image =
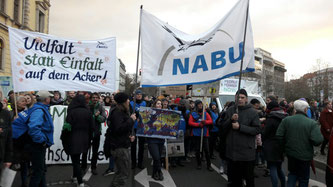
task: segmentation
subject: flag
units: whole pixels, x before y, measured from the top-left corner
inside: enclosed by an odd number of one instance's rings
[[[198,35],[189,35],[179,30],[160,20],[146,11],[142,9],[141,20],[141,50],[142,72],[141,83],[142,87],[182,85],[199,84],[203,84],[208,83],[239,74],[242,55],[242,50],[244,43],[243,39],[244,35],[247,11],[248,4],[248,0],[240,0],[222,19],[206,32]],[[254,57],[253,36],[251,27],[250,18],[248,17],[247,29],[245,45],[245,53],[243,67],[243,72],[247,72],[254,71]]]

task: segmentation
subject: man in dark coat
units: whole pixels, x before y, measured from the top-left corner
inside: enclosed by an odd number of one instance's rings
[[[92,134],[94,130],[94,124],[92,116],[90,111],[87,107],[85,101],[85,97],[82,95],[78,95],[73,99],[68,108],[68,113],[66,118],[66,122],[70,124],[70,131],[68,140],[67,144],[68,148],[65,152],[71,156],[73,167],[73,177],[77,179],[79,185],[83,186],[82,175],[80,167],[80,155],[87,152],[90,145],[90,142],[92,138]]]
[[[12,135],[11,120],[11,116],[9,112],[5,109],[3,109],[3,105],[0,101],[0,168],[2,168],[2,165],[4,165],[4,167],[10,167],[13,150],[12,143]],[[0,170],[0,177],[1,175],[1,169]]]
[[[246,181],[247,187],[254,187],[254,176],[255,148],[255,141],[256,135],[260,133],[260,123],[259,118],[257,112],[251,105],[247,104],[248,100],[248,96],[246,90],[240,89],[236,94],[238,97],[238,105],[230,107],[226,112],[224,117],[225,117],[222,121],[222,129],[226,134],[226,156],[229,160],[228,165],[228,172],[230,172],[231,182],[231,187],[238,187],[242,186],[243,179]],[[236,111],[236,106],[238,107],[238,113],[234,112]]]
[[[127,94],[123,93],[118,93],[113,97],[117,103],[117,105],[113,111],[109,114],[108,121],[111,125],[110,128],[110,135],[111,153],[114,159],[117,171],[111,185],[113,187],[120,186],[124,186],[125,182],[129,175],[130,165],[130,155],[129,148],[131,144],[134,140],[134,136],[131,136],[132,128],[136,119],[136,114],[129,115],[129,98]]]
[[[266,159],[268,163],[268,168],[270,169],[271,181],[273,187],[278,186],[278,179],[280,179],[281,187],[284,187],[286,182],[284,173],[282,169],[283,155],[283,150],[278,140],[275,135],[280,123],[287,115],[283,108],[280,108],[278,103],[275,101],[271,101],[267,107],[269,113],[266,114],[267,116],[265,123],[265,127],[262,134],[263,146],[263,151]]]

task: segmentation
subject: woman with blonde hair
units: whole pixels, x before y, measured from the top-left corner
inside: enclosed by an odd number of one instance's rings
[[[26,99],[26,104],[27,108],[30,108],[34,105],[35,101],[35,100],[32,94],[25,94],[24,96]]]

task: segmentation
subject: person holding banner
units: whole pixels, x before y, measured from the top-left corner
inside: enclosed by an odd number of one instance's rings
[[[52,145],[53,145],[53,135],[54,131],[53,120],[49,111],[49,106],[52,94],[47,91],[39,91],[37,94],[37,102],[30,110],[32,111],[28,122],[28,133],[32,141],[27,145],[27,149],[30,157],[32,173],[30,181],[29,187],[46,186],[46,178],[45,180],[46,168],[45,159],[46,149]]]
[[[162,181],[164,178],[163,179],[163,174],[161,170],[161,157],[163,148],[165,141],[164,139],[156,138],[147,138],[148,148],[149,152],[151,155],[153,159],[153,170],[152,177],[153,179]],[[157,99],[153,105],[152,108],[162,109],[162,101]]]
[[[136,115],[135,113],[130,116],[129,103],[130,103],[128,95],[124,93],[120,92],[115,95],[114,98],[117,103],[116,107],[111,111],[109,115],[108,120],[112,125],[110,125],[110,137],[111,155],[113,156],[114,160],[117,170],[111,184],[112,187],[125,186],[126,179],[128,178],[130,169],[130,157],[129,148],[135,137],[131,135],[133,126],[136,119]]]
[[[138,161],[136,166],[136,153],[137,143],[137,138],[131,145],[131,153],[132,165],[132,169],[133,169],[137,166],[139,169],[143,169],[144,168],[143,163],[144,146],[145,142],[145,138],[143,137],[138,137],[138,148],[139,146],[138,155]],[[137,115],[138,118],[140,118],[139,114],[138,112],[140,107],[146,107],[146,103],[143,99],[142,92],[141,90],[137,90],[135,93],[135,100],[130,102],[130,105],[132,109]],[[138,125],[138,123],[142,123],[142,121],[136,121],[134,125],[135,132]],[[134,101],[136,102],[135,106],[135,110],[134,107]]]
[[[73,178],[77,179],[79,186],[85,186],[82,179],[82,175],[80,167],[80,155],[88,151],[94,130],[94,123],[93,118],[90,111],[86,105],[84,96],[78,94],[72,101],[68,107],[67,113],[66,122],[70,124],[70,134],[68,140],[69,140],[66,144],[65,148],[67,147],[66,153],[70,155],[71,157],[73,168]]]
[[[247,93],[245,89],[240,89],[236,94],[236,100],[238,96],[238,105],[236,104],[228,108],[223,119],[222,118],[221,125],[222,131],[226,136],[226,156],[228,160],[228,179],[231,183],[231,187],[239,187],[243,186],[243,180],[245,180],[248,187],[254,187],[254,170],[256,150],[255,149],[255,143],[256,135],[260,133],[260,123],[257,111],[248,103],[248,97]]]
[[[203,138],[203,140],[202,147],[205,153],[207,168],[209,171],[213,171],[213,169],[211,166],[208,143],[209,133],[209,128],[208,126],[213,124],[213,122],[211,117],[206,111],[203,115],[203,105],[202,101],[196,99],[195,103],[196,109],[190,114],[189,121],[189,125],[193,127],[191,134],[194,138],[196,154],[197,165],[197,169],[201,169],[202,168],[201,163],[202,160],[200,150],[201,138]],[[203,129],[203,137],[201,137],[201,132]],[[204,117],[201,116],[204,115]]]

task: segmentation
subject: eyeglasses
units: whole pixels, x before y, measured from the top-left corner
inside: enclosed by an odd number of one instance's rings
[[[98,99],[98,97],[91,97],[94,99]]]

